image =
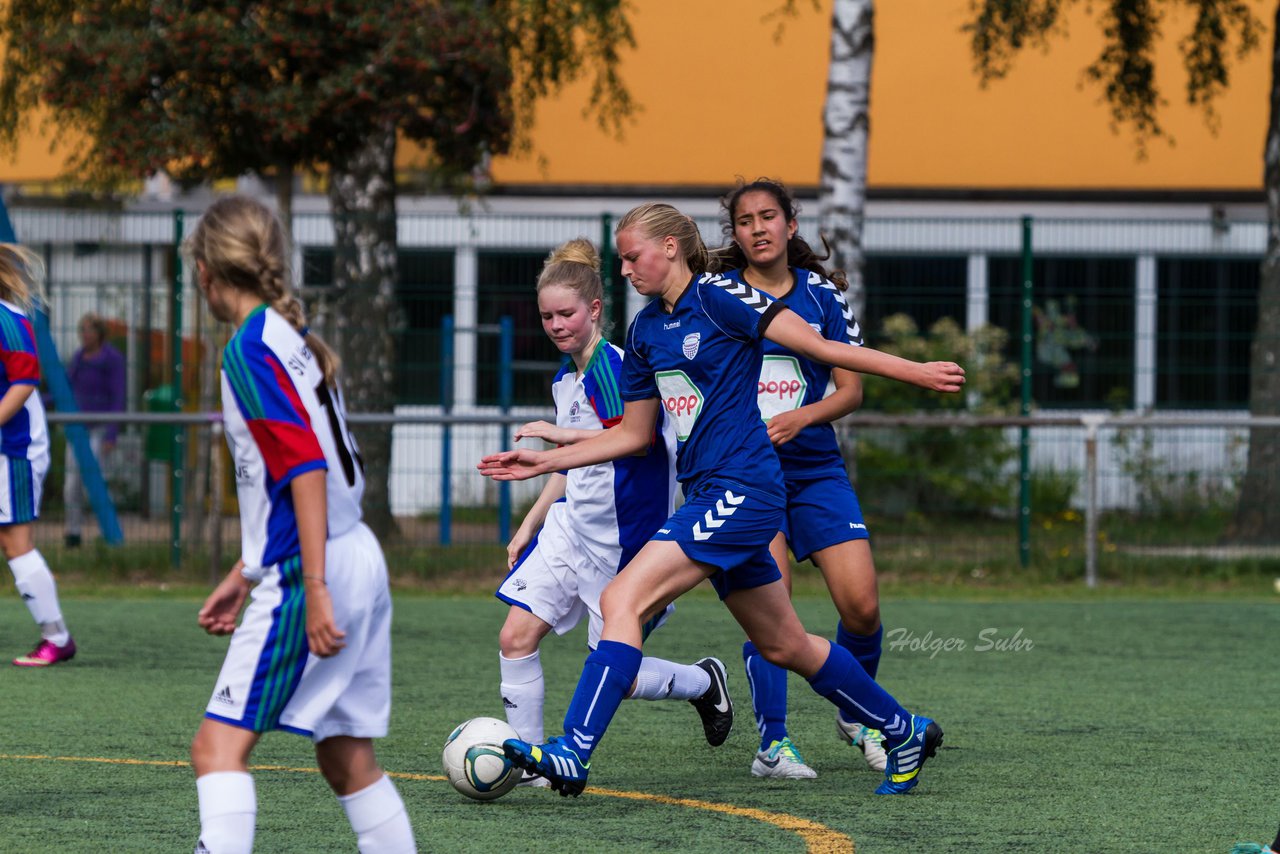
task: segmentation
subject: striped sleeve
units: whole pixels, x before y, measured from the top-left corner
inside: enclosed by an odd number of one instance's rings
[[[840,309],[845,321],[848,343],[855,346],[863,346],[864,342],[859,324],[851,307],[840,288],[828,279],[814,272],[810,272],[809,283],[820,287],[834,297]]]
[[[611,347],[606,346],[598,350],[588,367],[584,379],[584,389],[593,408],[605,428],[613,427],[621,421],[623,413],[623,404],[619,381],[621,360]]]
[[[238,334],[224,350],[223,369],[236,402],[263,457],[270,479],[277,485],[310,470],[327,468],[324,454],[312,429],[309,414],[284,366],[274,352],[262,342]]]
[[[8,380],[12,384],[38,384],[40,379],[39,364],[33,331],[29,320],[14,313],[6,308],[0,307],[0,363],[3,363]]]

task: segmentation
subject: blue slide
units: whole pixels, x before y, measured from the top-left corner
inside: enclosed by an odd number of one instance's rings
[[[84,485],[104,539],[111,545],[120,545],[124,540],[116,512],[96,457],[92,453],[86,426],[82,424],[67,424],[65,428],[67,440],[73,447]],[[37,304],[34,310],[33,323],[43,376],[58,410],[64,412],[78,411],[65,370],[51,335],[46,307]],[[2,198],[0,198],[0,242],[17,243],[17,238]]]

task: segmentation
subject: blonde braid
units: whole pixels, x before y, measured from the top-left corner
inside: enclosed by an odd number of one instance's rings
[[[18,244],[0,243],[0,297],[18,305],[26,311],[30,309],[34,301],[43,297],[41,286],[44,268],[42,260],[38,254],[29,248]]]

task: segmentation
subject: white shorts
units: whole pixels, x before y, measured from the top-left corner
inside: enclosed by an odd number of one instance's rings
[[[523,608],[549,625],[561,636],[577,626],[584,616],[588,617],[588,647],[596,649],[604,625],[599,603],[602,592],[619,570],[622,548],[616,547],[602,556],[596,549],[586,547],[574,533],[566,502],[556,502],[549,508],[543,526],[530,546],[496,591],[496,597],[511,605]],[[674,608],[669,606],[662,615],[645,626],[645,635],[663,623]]]
[[[300,560],[297,556],[266,569],[234,634],[206,712],[206,717],[257,732],[279,729],[309,736],[317,742],[336,735],[375,739],[386,735],[390,712],[390,625],[392,608],[384,556],[373,533],[363,523],[326,544],[326,579],[338,628],[345,632],[345,647],[333,657],[321,658],[308,654],[305,632],[305,606]]]
[[[0,525],[28,524],[38,518],[44,480],[48,468],[49,458],[46,454],[35,460],[0,455]]]

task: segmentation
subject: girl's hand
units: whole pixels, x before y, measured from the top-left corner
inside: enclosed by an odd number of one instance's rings
[[[207,597],[197,615],[197,624],[211,635],[227,635],[234,632],[238,616],[252,585],[240,572],[244,561],[238,561],[229,573]]]
[[[345,633],[338,628],[334,619],[332,602],[327,587],[322,580],[306,578],[304,580],[307,639],[310,653],[322,658],[330,657],[338,653],[344,646]]]
[[[930,362],[922,364],[923,376],[918,385],[931,390],[942,392],[960,392],[965,382],[965,370],[954,362]]]
[[[536,438],[555,444],[563,444],[557,437],[561,428],[548,422],[541,420],[527,423],[519,428],[513,438],[517,442],[526,438]]]
[[[501,481],[522,480],[528,479],[539,474],[537,467],[541,456],[540,452],[523,449],[517,449],[483,457],[477,467],[482,475]]]
[[[511,570],[520,556],[533,539],[532,534],[521,527],[515,534],[507,546],[507,554],[508,558],[507,569]]]
[[[770,440],[774,446],[781,446],[792,439],[810,423],[808,418],[799,409],[781,413],[771,418],[767,425],[767,432]]]

